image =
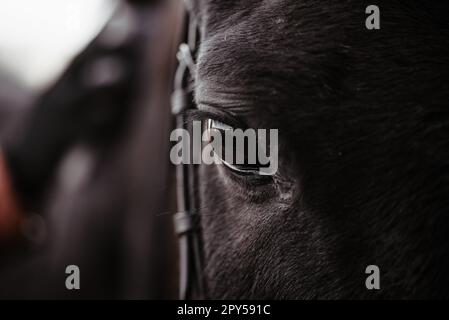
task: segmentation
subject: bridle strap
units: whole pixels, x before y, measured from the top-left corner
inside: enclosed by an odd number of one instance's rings
[[[179,237],[179,268],[180,278],[179,283],[180,299],[201,299],[205,297],[205,285],[203,273],[203,257],[199,219],[199,215],[195,208],[198,208],[195,190],[196,182],[196,166],[182,164],[177,166],[177,193],[178,213],[175,214],[175,230]],[[180,44],[177,56],[179,63],[175,76],[175,89],[172,96],[172,112],[176,119],[176,124],[177,128],[181,128],[191,131],[190,125],[186,122],[184,111],[194,108],[193,97],[189,85],[189,81],[195,70],[195,63],[192,54],[195,52],[197,44],[197,25],[195,19],[186,9],[184,43]]]

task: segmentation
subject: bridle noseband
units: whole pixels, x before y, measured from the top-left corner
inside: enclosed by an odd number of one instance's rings
[[[177,193],[178,213],[175,214],[175,230],[179,237],[179,268],[180,278],[179,283],[180,299],[204,299],[206,292],[203,271],[203,261],[202,242],[200,228],[199,214],[196,209],[198,206],[198,200],[195,190],[197,175],[197,165],[188,165],[182,164],[177,167],[176,175],[177,181]],[[195,65],[193,57],[197,47],[198,37],[197,24],[191,13],[186,12],[183,41],[180,45],[177,56],[179,63],[175,76],[174,91],[172,97],[172,112],[176,119],[176,124],[177,128],[181,128],[191,131],[191,125],[187,123],[184,111],[195,108],[193,100],[193,96],[189,87],[189,80],[194,73]]]

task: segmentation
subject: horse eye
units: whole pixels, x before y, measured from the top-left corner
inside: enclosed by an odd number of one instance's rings
[[[258,146],[257,135],[253,134],[255,138],[252,142],[250,139],[240,138],[241,147],[237,147],[236,128],[222,122],[212,119],[208,119],[206,123],[206,129],[208,132],[208,139],[210,143],[212,143],[214,150],[214,154],[220,162],[233,171],[233,172],[244,175],[260,175],[260,171],[261,165],[258,164],[257,157],[257,150]],[[216,141],[214,142],[212,131],[220,134],[221,137],[219,146]],[[238,159],[242,160],[243,157],[243,161],[239,161]]]

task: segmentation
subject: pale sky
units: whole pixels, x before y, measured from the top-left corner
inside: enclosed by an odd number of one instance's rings
[[[32,89],[42,89],[54,80],[64,69],[73,57],[83,49],[99,32],[111,15],[117,4],[117,0],[0,0],[0,69],[7,74],[11,74],[26,86]]]

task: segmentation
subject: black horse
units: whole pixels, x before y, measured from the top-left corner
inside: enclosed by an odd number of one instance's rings
[[[382,24],[380,30],[368,30],[365,25],[367,1],[279,1],[191,0],[192,13],[198,22],[201,38],[197,60],[194,95],[198,109],[229,113],[229,125],[235,118],[252,128],[279,128],[279,171],[271,179],[262,181],[256,176],[240,175],[222,166],[204,165],[200,168],[198,189],[204,245],[206,282],[209,298],[396,298],[443,297],[449,296],[449,246],[447,241],[449,201],[449,110],[449,30],[447,1],[377,1]],[[367,265],[377,265],[380,270],[380,290],[368,290],[365,284]]]
[[[375,1],[380,10],[380,29],[367,30],[365,9],[372,4],[364,1],[270,0],[186,0],[200,33],[193,86],[195,117],[208,118],[217,113],[224,124],[242,123],[249,128],[279,129],[279,169],[274,176],[243,175],[221,165],[200,165],[196,184],[189,189],[199,200],[204,268],[206,298],[334,299],[339,298],[441,298],[449,296],[449,246],[447,242],[449,199],[449,112],[446,105],[449,97],[449,7],[446,1],[403,0]],[[21,145],[15,136],[11,145],[26,169],[22,177],[36,182],[21,184],[28,199],[47,198],[40,212],[49,223],[46,244],[11,260],[2,257],[0,267],[0,297],[79,298],[170,298],[176,296],[176,249],[170,214],[174,209],[174,188],[168,160],[170,117],[168,100],[174,56],[169,47],[181,11],[160,15],[145,5],[154,1],[132,1],[139,26],[136,36],[119,48],[105,48],[101,34],[74,62],[64,75],[33,109],[34,115]],[[133,71],[109,85],[85,86],[85,76],[94,61],[113,55]],[[81,268],[81,291],[69,291],[64,287],[66,265],[75,264]],[[75,162],[87,152],[73,148],[86,145],[93,161],[76,187],[63,177],[81,175]],[[366,268],[373,264],[380,268],[380,289],[366,289]],[[58,162],[69,154],[61,169]]]

